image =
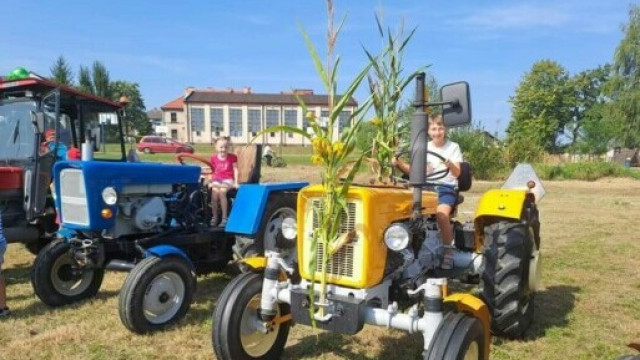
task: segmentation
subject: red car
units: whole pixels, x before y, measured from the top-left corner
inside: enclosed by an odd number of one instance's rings
[[[194,153],[194,148],[190,145],[176,141],[175,140],[158,136],[144,136],[140,141],[137,146],[137,150],[143,152],[147,154],[156,153]]]

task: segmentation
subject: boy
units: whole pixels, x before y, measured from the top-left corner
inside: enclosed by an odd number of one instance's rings
[[[6,301],[6,287],[2,273],[2,267],[4,260],[4,256],[7,246],[7,242],[4,233],[2,222],[2,214],[0,210],[0,317],[8,316],[10,312],[7,306]]]
[[[438,154],[444,158],[444,161],[433,155],[427,153],[427,175],[436,171],[448,169],[448,173],[444,178],[433,181],[435,190],[438,194],[438,204],[436,217],[445,247],[443,262],[441,266],[445,269],[451,269],[453,266],[453,254],[452,250],[449,246],[452,244],[454,236],[449,217],[455,204],[456,198],[455,189],[458,184],[457,178],[460,174],[460,164],[463,160],[462,154],[458,144],[447,139],[446,134],[446,128],[440,115],[437,115],[429,118],[428,134],[432,140],[427,143],[428,150]],[[391,163],[407,175],[410,171],[410,166],[394,157]]]

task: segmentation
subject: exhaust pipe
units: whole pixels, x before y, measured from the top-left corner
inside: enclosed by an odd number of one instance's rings
[[[411,124],[411,151],[410,184],[414,186],[413,195],[413,218],[416,219],[420,217],[422,208],[422,187],[425,182],[426,166],[426,156],[427,132],[428,126],[427,115],[424,110],[425,96],[425,73],[423,72],[416,76],[416,96],[414,104],[415,110]]]

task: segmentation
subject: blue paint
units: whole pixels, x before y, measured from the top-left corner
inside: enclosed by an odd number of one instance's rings
[[[201,170],[200,166],[179,165],[155,163],[108,162],[95,161],[62,161],[55,164],[54,168],[56,200],[56,208],[60,210],[60,174],[62,170],[70,168],[81,169],[84,175],[85,185],[85,192],[87,196],[89,215],[89,226],[65,223],[60,224],[67,228],[78,230],[105,230],[114,226],[118,209],[117,205],[109,206],[104,203],[101,195],[104,188],[111,186],[120,194],[123,188],[128,185],[157,184],[187,184],[189,192],[196,189],[199,185],[199,179]],[[101,218],[101,211],[106,208],[111,208],[113,215],[110,219]],[[60,218],[65,218],[62,212]]]
[[[297,191],[310,184],[307,182],[284,182],[280,183],[244,184],[239,187],[225,230],[227,232],[245,235],[252,235],[256,234],[263,218],[269,194],[273,192],[286,191]]]
[[[170,245],[157,245],[146,250],[145,258],[149,256],[149,254],[160,258],[164,258],[168,256],[172,256],[172,255],[180,257],[186,260],[193,269],[193,264],[187,254],[182,250],[174,246]]]

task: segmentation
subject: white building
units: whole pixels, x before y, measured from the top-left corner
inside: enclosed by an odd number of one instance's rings
[[[253,93],[249,87],[239,90],[217,90],[209,89],[199,90],[187,88],[184,95],[162,106],[164,124],[170,137],[180,141],[198,143],[210,143],[219,136],[230,136],[233,143],[240,144],[249,143],[261,130],[275,126],[285,125],[308,131],[309,125],[298,99],[305,103],[308,109],[315,113],[320,122],[328,116],[328,95],[316,95],[310,90],[297,90],[275,94],[263,94]],[[309,141],[298,134],[279,131],[263,134],[254,142],[282,145],[306,145]],[[351,124],[351,117],[357,106],[357,102],[351,98],[341,113],[335,125],[335,136]]]

